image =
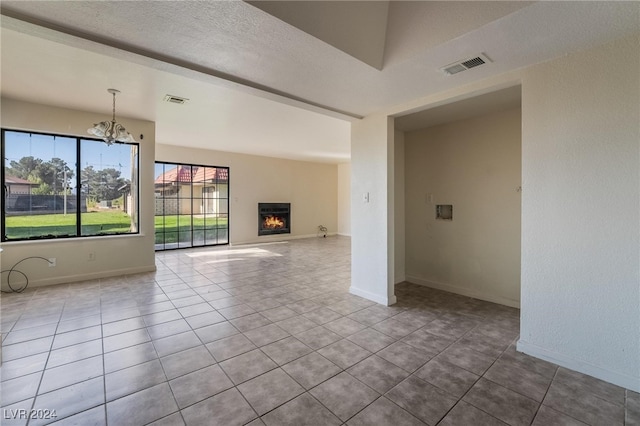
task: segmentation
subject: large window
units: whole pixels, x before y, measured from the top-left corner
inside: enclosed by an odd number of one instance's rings
[[[221,167],[156,162],[155,169],[155,250],[161,250],[223,244],[228,244],[229,192],[229,168]]]
[[[2,170],[3,189],[2,228],[2,241],[126,234],[138,232],[138,144],[120,143],[109,145],[100,140],[8,130],[2,129],[2,154],[4,159]]]

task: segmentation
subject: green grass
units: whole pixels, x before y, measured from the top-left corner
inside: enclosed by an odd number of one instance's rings
[[[223,240],[227,238],[227,234],[228,218],[202,217],[192,217],[189,215],[174,215],[170,216],[155,216],[155,229],[156,233],[155,240],[155,244],[171,244],[179,242],[183,243],[190,244],[193,238],[195,243],[209,244],[214,243],[219,239]]]
[[[166,232],[186,231],[192,229],[191,216],[189,215],[171,215],[169,216],[155,216],[155,227],[157,231],[161,228],[164,228]],[[213,229],[221,227],[227,227],[228,222],[227,218],[203,217],[193,217],[193,229]]]
[[[191,239],[192,233],[195,240],[208,242],[217,238],[227,239],[228,218],[194,217],[192,225],[190,215],[175,215],[173,216],[155,216],[156,243],[174,243],[180,241],[185,242],[187,237]],[[73,212],[67,215],[59,214],[12,216],[6,216],[6,233],[8,239],[26,239],[31,237],[76,235],[76,216]],[[125,233],[130,231],[130,217],[124,212],[117,210],[81,213],[82,235],[91,235]]]
[[[72,236],[76,236],[76,217],[75,213],[68,213],[67,215],[59,214],[12,216],[6,216],[5,228],[8,239],[23,239],[32,237],[49,236],[64,236],[68,235]],[[82,229],[82,234],[87,235],[108,234],[129,232],[130,226],[130,217],[121,211],[105,211],[103,212],[91,212],[81,213]]]

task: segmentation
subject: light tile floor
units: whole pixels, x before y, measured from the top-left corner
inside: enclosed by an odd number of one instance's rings
[[[349,294],[350,277],[350,240],[341,236],[251,246],[208,248],[157,253],[158,272],[29,290],[22,294],[3,294],[1,301],[2,352],[1,385],[2,425],[26,424],[27,420],[13,419],[23,409],[41,417],[55,410],[57,425],[103,425],[356,425],[636,425],[640,424],[640,395],[516,352],[514,345],[519,331],[519,310],[405,283],[395,287],[399,302],[388,308]],[[33,418],[29,425],[45,424],[53,419]]]

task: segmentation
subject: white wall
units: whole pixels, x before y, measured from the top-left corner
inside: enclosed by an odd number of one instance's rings
[[[154,241],[154,198],[153,189],[153,176],[155,132],[155,123],[118,117],[118,121],[131,131],[135,138],[140,144],[140,235],[78,238],[59,240],[12,242],[2,243],[2,269],[6,269],[20,260],[29,256],[56,257],[57,266],[51,269],[45,261],[29,260],[21,265],[20,270],[28,275],[30,286],[61,283],[80,280],[155,270]],[[106,119],[106,115],[40,105],[3,98],[1,102],[1,123],[3,128],[9,129],[35,131],[76,136],[87,136],[87,129],[95,123]],[[91,251],[96,253],[96,259],[89,262],[87,253]],[[139,138],[140,133],[144,135],[144,140]],[[7,281],[3,275],[3,284]]]
[[[523,73],[523,106],[522,315],[519,349],[633,389],[640,392],[640,102],[640,37],[633,37],[528,69]]]
[[[394,229],[394,240],[395,244],[394,253],[394,283],[399,283],[406,280],[405,267],[405,133],[395,130],[394,133],[394,220],[395,224]]]
[[[156,148],[156,161],[178,162],[230,167],[230,244],[271,241],[316,236],[320,224],[328,228],[328,233],[335,235],[338,231],[338,165],[306,162],[209,150],[192,149],[170,145],[158,144]],[[291,234],[282,234],[258,237],[258,228],[257,211],[259,202],[291,202]]]
[[[389,166],[381,145],[386,138],[389,148],[394,146],[384,122],[385,116],[398,115],[520,84],[522,88],[522,172],[521,337],[517,349],[640,392],[640,113],[639,109],[640,89],[640,34],[536,66],[503,74],[399,105],[355,123],[364,129],[351,133],[358,146],[352,148],[352,189],[360,194],[368,180]],[[377,286],[382,283],[364,270],[373,264],[376,272],[386,273],[385,268],[377,267],[393,259],[393,238],[382,229],[376,237],[355,235],[365,231],[364,227],[356,232],[356,221],[380,227],[386,219],[369,220],[366,209],[351,207],[354,219],[352,245],[352,285],[361,285],[362,278],[373,278]],[[374,183],[385,188],[394,180],[387,175],[386,181]],[[375,154],[368,153],[366,140],[373,142]],[[366,242],[391,245],[369,247]]]
[[[57,257],[57,267],[49,268],[45,262],[27,261],[22,269],[29,276],[30,286],[36,286],[155,270],[154,239],[154,195],[153,186],[154,160],[230,166],[230,242],[234,244],[316,236],[318,224],[326,226],[330,234],[338,233],[338,166],[205,150],[199,150],[155,144],[155,123],[118,117],[128,130],[129,128],[140,143],[140,182],[141,204],[140,218],[141,234],[131,236],[93,237],[59,240],[3,243],[2,263],[3,269],[28,256]],[[103,119],[103,115],[33,104],[2,98],[2,124],[4,128],[84,136],[88,127]],[[259,202],[292,202],[292,234],[257,237],[257,206]],[[96,252],[96,260],[88,261],[88,251]],[[144,139],[138,137],[142,132]]]
[[[351,133],[351,213],[352,219],[352,266],[350,292],[385,305],[395,304],[394,287],[394,206],[393,119],[381,115],[367,117],[352,124]],[[363,198],[368,193],[368,202]]]
[[[517,109],[510,110],[406,133],[405,141],[406,243],[406,268],[408,281],[464,295],[517,307],[520,301],[520,233],[521,199],[518,188],[521,184],[521,110]],[[453,204],[453,221],[436,220],[436,204]]]
[[[338,165],[338,235],[351,236],[351,163],[343,163]]]

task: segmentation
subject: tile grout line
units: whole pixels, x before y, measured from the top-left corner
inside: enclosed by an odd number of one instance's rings
[[[102,298],[100,298],[100,319],[101,341],[102,349],[103,371],[103,388],[104,406],[103,410],[104,412],[105,426],[109,426],[109,422],[107,406],[107,400],[106,379],[107,373],[106,368],[105,355],[104,332],[104,324],[102,320]]]
[[[478,375],[478,378],[474,382],[457,401],[438,422],[439,424],[460,402],[464,402],[473,406],[477,409],[498,420],[504,423],[507,423],[496,417],[492,414],[477,406],[469,402],[463,401],[464,398],[483,377],[485,380],[489,380],[484,377],[486,373],[500,358],[508,348],[508,345],[501,353],[491,364],[483,373],[482,375]],[[463,368],[466,372],[467,370],[462,367],[458,368]],[[495,383],[499,386],[503,386],[502,385]],[[532,420],[535,418],[535,414]],[[469,332],[473,330],[472,328]]]
[[[560,368],[556,367],[554,373],[554,374],[545,391],[545,393],[541,400],[539,404],[532,420],[532,424],[539,412],[541,407],[542,407],[548,393],[558,373],[559,369]],[[562,413],[565,414],[567,413]]]
[[[151,340],[150,341],[153,347],[157,357],[158,361],[163,372],[165,378],[165,382],[169,388],[170,391],[177,408],[177,412],[184,421],[184,417],[182,415],[182,410],[179,405],[174,392],[167,375],[165,367],[162,362],[155,343],[148,330],[149,327],[144,319],[144,316],[142,316],[142,320],[145,325],[145,330],[149,336]],[[154,280],[155,285],[159,287],[168,300],[174,307],[180,315],[182,319],[186,321],[182,314],[175,306],[175,305],[162,286],[160,286],[158,282]],[[175,414],[175,412],[169,414],[165,417]],[[151,422],[159,420],[160,419],[156,419]],[[200,340],[197,334],[195,335]],[[192,329],[191,331],[195,333],[196,333]],[[191,329],[190,326],[187,321],[187,323]],[[160,324],[154,324],[155,326]],[[185,281],[181,279],[183,282]],[[172,354],[168,354],[168,356]]]
[[[274,293],[270,291],[284,285],[281,285],[273,287],[269,286],[270,287],[260,290],[261,289],[256,289],[254,281],[251,277],[252,272],[248,272],[249,275],[242,274],[240,278],[236,280],[231,277],[228,282],[235,282],[242,283],[241,285],[230,287],[228,288],[233,288],[238,289],[229,297],[236,297],[244,299],[241,303],[247,304],[252,303],[251,300],[254,300],[256,295],[257,297],[260,292],[265,292],[264,298],[269,293],[269,297],[273,297],[277,298],[279,295],[271,295]],[[315,282],[315,279],[310,279],[302,284],[299,284],[297,288],[290,288],[289,291],[292,292],[300,292],[300,295],[304,294],[304,297],[295,301],[290,300],[286,303],[280,306],[287,306],[292,303],[298,303],[298,301],[315,301],[316,298],[322,298],[326,299],[330,296],[338,297],[336,295],[341,293],[337,290],[331,290],[331,287],[323,285],[323,290],[319,293],[312,292],[311,288],[313,283]],[[507,350],[509,350],[513,343],[513,340],[507,347],[506,349],[503,349],[497,357],[491,363],[478,378],[460,398],[456,398],[456,403],[440,418],[439,422],[446,418],[453,408],[459,404],[463,399],[471,390],[481,378],[496,384],[498,386],[503,386],[485,377],[485,375],[498,361],[502,359]],[[43,382],[44,374],[47,370],[48,363],[50,363],[53,350],[52,349],[57,333],[60,328],[62,321],[62,317],[64,314],[64,309],[71,300],[67,294],[63,307],[63,309],[60,315],[56,324],[56,331],[55,331],[50,345],[49,346],[49,351],[47,357],[45,361],[45,366],[42,372],[34,400],[32,406],[35,406],[35,401],[37,397]],[[187,297],[178,297],[178,299],[172,299],[168,297],[166,292],[163,286],[160,286],[156,280],[155,284],[162,292],[168,299],[173,308],[179,312],[180,318],[183,321],[187,322],[190,331],[196,334],[197,339],[201,343],[197,347],[205,346],[206,350],[207,348],[202,339],[196,332],[196,331],[187,320],[189,318],[194,315],[187,316],[179,309],[185,308],[192,306],[197,303],[192,304],[188,304],[182,307],[183,308],[178,308],[174,303],[178,300],[182,299]],[[480,323],[474,327],[466,332],[454,341],[443,347],[443,349],[439,350],[436,355],[431,358],[425,362],[419,367],[409,374],[405,380],[409,377],[416,376],[418,379],[423,380],[417,376],[417,372],[427,364],[454,345],[459,343],[472,332],[476,331]],[[106,418],[106,365],[104,349],[104,334],[102,328],[104,325],[101,320],[101,328],[102,354],[103,382],[103,386],[105,394],[105,420]],[[532,421],[534,421],[539,412],[541,408],[542,403],[548,394],[551,387],[556,380],[558,376],[559,367],[558,369],[557,365],[554,374],[554,375],[546,389],[545,394],[542,399],[543,401],[537,404],[537,408],[533,416]],[[324,408],[331,412],[331,411],[314,397],[309,393],[313,388],[306,390],[302,385],[303,392],[287,401],[284,402],[274,408],[268,412],[263,414],[265,415],[277,409],[290,402],[294,399],[306,393],[308,394]],[[178,266],[181,268],[184,267],[192,267],[199,275],[195,276],[198,280],[200,276],[207,277],[202,273],[194,269],[205,262],[199,262],[196,264],[191,264],[188,262],[182,262],[182,260]],[[349,318],[349,315],[368,309],[371,306],[364,306],[352,312],[348,312],[345,316],[341,311],[336,313],[341,316],[334,320],[340,320],[344,318]],[[385,396],[387,393],[380,393],[376,391],[377,397],[373,401],[362,408],[349,419],[351,419],[355,416],[380,399],[380,397],[384,397],[388,400]],[[393,316],[387,317],[387,319],[391,319],[398,315],[413,309],[419,308],[419,306],[415,305],[417,306],[402,307],[406,309],[399,311],[395,312]],[[287,373],[283,368],[284,365],[277,365],[279,363],[275,363],[277,366],[267,372],[261,374],[255,377],[260,376],[276,369],[280,369],[284,371],[287,376],[295,382],[301,384]],[[196,289],[200,287],[193,287],[185,281],[185,279],[181,278],[181,281],[199,297],[202,298],[202,294],[200,294]],[[345,372],[359,383],[361,383],[367,387],[370,388],[366,383],[361,382],[358,378],[353,376],[345,369],[339,366],[340,370],[337,374],[342,374],[340,373]],[[291,360],[286,363],[294,362],[299,359],[310,354],[317,353],[320,348],[317,349],[311,348],[311,352],[297,357]],[[360,331],[351,334],[345,337],[340,334],[340,341],[345,339],[358,346],[362,348],[362,346],[357,343],[350,340],[349,338],[353,335],[358,333]],[[415,348],[416,347],[408,343],[404,342],[402,339],[408,336],[406,335],[398,339],[391,337],[394,339],[394,343],[389,344],[391,345],[398,342],[403,342]],[[157,358],[155,359],[161,360],[158,353],[153,339],[149,339],[152,344]],[[372,327],[376,324],[371,325],[363,324],[356,320],[353,320],[366,327],[362,330],[372,329],[370,330],[376,330]],[[259,347],[255,345],[257,349],[259,349],[261,354],[263,354],[269,359],[273,360],[270,356],[263,351],[263,347]],[[624,395],[623,409],[627,410],[626,409],[628,396],[628,391]],[[210,300],[202,299],[205,301],[202,303],[206,303],[213,308],[213,312],[219,312],[216,308],[212,306]],[[325,308],[332,309],[327,306],[329,304],[319,303],[316,309]],[[415,294],[407,293],[406,297],[412,298],[415,297],[422,297],[420,294],[416,293]],[[283,286],[293,286],[296,281],[295,279],[293,280],[287,280],[287,283]],[[169,382],[165,368],[160,360],[162,366],[165,378],[165,383]],[[505,386],[505,388],[517,394],[527,398],[533,399],[529,397],[520,393],[520,392],[511,390],[511,389]],[[483,321],[491,318],[485,310],[483,317]],[[388,345],[383,348],[369,355],[364,359],[366,359],[374,354],[378,355],[376,354],[390,345]],[[335,375],[331,377],[326,379],[313,387],[318,386],[327,381],[332,379]],[[240,391],[240,393],[243,397],[244,401],[253,409],[255,414],[257,414],[251,405],[244,397]],[[408,334],[409,335],[416,331],[418,331],[430,323],[426,323],[428,324],[423,325],[417,329]],[[287,336],[270,343],[276,343],[291,336]],[[81,411],[77,413],[71,414],[71,416],[81,413],[85,411],[91,410],[93,408],[89,408],[89,409]],[[29,300],[31,300],[35,297],[36,293],[35,292],[29,296]],[[172,274],[167,274],[167,276],[172,275],[179,275],[170,268],[168,269],[172,271]],[[13,324],[11,328],[14,329],[19,320],[18,318]],[[152,326],[147,326],[145,322],[144,329],[149,333],[148,329]],[[156,326],[170,322],[171,321],[167,321],[156,324],[152,325]],[[247,332],[257,328],[253,328],[240,333],[240,335],[244,335],[246,331]],[[304,316],[304,314],[297,311],[296,310],[297,316]],[[212,365],[220,365],[215,358],[216,357],[213,357],[215,364]],[[433,385],[437,388],[448,394],[448,392],[435,385]],[[293,274],[293,277],[300,273],[297,269]],[[408,412],[401,407],[398,406],[395,402],[390,400],[394,405]],[[144,316],[140,312],[140,316],[144,324]],[[314,328],[317,327],[324,326],[324,324],[316,324]],[[120,350],[136,346],[138,345],[134,345],[123,348],[117,350]],[[105,299],[101,298],[100,298],[101,307]],[[229,378],[228,374],[221,368],[226,377]],[[24,314],[24,307],[23,310],[20,314],[20,319]],[[456,366],[466,371],[470,371],[463,367]],[[232,324],[229,320],[225,318],[225,322]],[[596,395],[593,395],[605,401],[609,401],[608,400],[601,398]],[[330,303],[340,303],[341,301],[335,301],[335,300]],[[237,388],[238,385],[233,384],[232,380],[233,388]],[[496,317],[499,324],[501,320],[500,318]],[[243,269],[237,268],[234,270],[240,271]],[[125,321],[126,319],[118,320],[113,322],[121,321]],[[165,337],[175,336],[175,333],[170,335]],[[505,328],[509,323],[504,322]],[[235,319],[241,318],[248,315],[244,315]],[[294,338],[298,339],[297,335],[293,335]],[[161,418],[164,418],[176,413],[172,413],[167,416]],[[286,268],[282,268],[282,272],[286,270]],[[343,297],[343,301],[345,301],[346,301],[346,297]],[[178,406],[178,412],[182,411]],[[364,360],[360,360],[356,365]],[[495,417],[488,413],[486,413],[492,417]],[[220,273],[226,273],[221,270]],[[506,316],[503,318],[508,319],[508,317]],[[71,346],[66,346],[62,348],[70,347]],[[243,354],[239,354],[235,356],[239,356]],[[62,364],[59,366],[66,365],[67,364]],[[341,309],[342,312],[347,312],[345,311]],[[490,335],[485,337],[490,338]],[[217,285],[216,282],[212,284]],[[109,300],[116,300],[110,298]],[[8,332],[6,336],[10,335]],[[173,395],[174,399],[175,401],[175,395]],[[482,354],[483,352],[477,351]],[[262,417],[261,415],[256,418]],[[184,256],[182,253],[180,256]],[[138,305],[138,309],[141,305]],[[262,311],[256,311],[259,313]],[[102,311],[101,313],[101,319],[102,317]],[[122,333],[116,333],[117,335]],[[171,389],[171,390],[173,394],[173,389]],[[190,348],[184,349],[189,350]],[[154,313],[149,313],[150,315]],[[498,324],[497,326],[501,328]],[[233,359],[233,357],[228,359]],[[481,408],[480,410],[484,412]],[[279,269],[279,273],[281,273]],[[253,297],[249,295],[253,295]],[[85,342],[81,342],[81,344]],[[367,350],[369,349],[363,348]],[[176,352],[178,353],[182,351]],[[566,413],[562,413],[566,415]],[[340,420],[343,424],[342,420]]]
[[[237,393],[241,396],[247,405],[252,409],[255,414],[258,420],[260,416],[255,409],[249,402],[239,389],[237,389],[237,385],[231,379],[227,373],[220,365],[220,363],[210,351],[204,343],[200,337],[195,331],[191,325],[187,322],[192,331],[201,343],[209,353],[216,363],[218,367],[233,386],[230,388],[217,393],[209,397],[188,406],[184,407],[187,408],[201,402],[214,397],[230,389],[235,389]],[[210,306],[228,322],[235,328],[235,326],[225,317],[216,309],[207,301],[206,303]],[[183,408],[178,407],[182,417],[182,412]],[[242,334],[237,328],[235,329],[241,334]],[[248,423],[256,419],[253,419],[246,423]],[[187,285],[193,289],[188,283]],[[180,312],[181,316],[183,314]],[[175,400],[175,394],[174,397]],[[184,422],[184,416],[183,419]]]
[[[471,373],[479,377],[474,382],[460,398],[458,398],[447,391],[443,389],[436,385],[432,385],[441,390],[447,394],[457,399],[456,403],[438,420],[438,424],[439,423],[457,406],[459,402],[461,402],[466,395],[481,378],[483,378],[486,373],[500,358],[504,353],[508,349],[509,345],[506,346],[508,347],[501,351],[500,355],[498,355],[487,369],[480,375],[474,374],[476,373],[470,371],[463,367],[454,364],[455,366]],[[441,350],[433,357],[427,361],[410,374],[411,375],[407,377],[415,376],[418,370],[422,368],[432,360],[444,352],[449,348],[455,344],[459,342],[466,336],[478,328],[480,324],[478,324],[473,327],[465,332],[457,339],[451,343],[446,346]],[[411,333],[403,337],[403,338],[423,328],[432,322],[437,320],[439,318],[436,318]],[[497,418],[478,407],[477,408],[494,418]],[[482,316],[482,319],[485,320],[487,316]],[[417,376],[415,377],[420,380],[424,380]],[[478,331],[479,333],[484,335],[482,332]],[[394,388],[400,384],[400,381]],[[515,337],[511,342],[515,341]],[[402,342],[402,339],[397,340]],[[410,343],[406,343],[408,344],[413,347]],[[485,337],[490,338],[489,335]],[[482,352],[476,351],[482,354]],[[430,382],[424,381],[430,384]]]
[[[29,413],[33,410],[38,399],[40,389],[46,373],[47,365],[49,361],[57,333],[56,332],[59,326],[60,322],[60,318],[59,319],[56,324],[56,328],[54,331],[54,336],[52,340],[50,348],[47,354],[47,358],[43,366],[42,374],[31,405],[31,410]],[[60,317],[62,316],[62,312],[64,311],[64,307],[66,304],[66,296],[65,301],[62,308],[60,313]],[[26,425],[28,426],[31,422],[32,419],[28,418]]]
[[[182,414],[182,410],[192,406],[222,393],[230,389],[236,389],[236,390],[247,404],[253,410],[257,417],[256,418],[260,417],[253,407],[246,399],[242,393],[237,389],[237,385],[231,379],[228,375],[226,371],[218,364],[220,364],[213,354],[210,351],[200,337],[195,331],[191,325],[186,319],[182,313],[178,310],[182,318],[187,324],[192,332],[197,338],[213,359],[216,363],[214,365],[218,366],[218,367],[233,386],[230,388],[219,392],[215,394],[200,401],[198,401],[190,405],[186,406],[182,408],[178,405],[174,392],[169,383],[169,381],[167,378],[167,382],[169,385],[170,389],[178,407],[178,411],[181,417],[185,422],[184,417]],[[214,312],[220,313],[216,309],[207,302],[206,303],[214,309]],[[165,294],[169,299],[175,308],[175,305],[169,296],[165,293]],[[193,290],[191,286],[183,280],[183,281],[189,288]],[[160,360],[163,369],[165,368]],[[229,321],[223,316],[227,322]],[[195,290],[193,291],[199,295]],[[162,289],[163,293],[164,291],[163,287]],[[165,378],[166,376],[166,370],[165,372]],[[191,374],[190,372],[186,374]],[[234,325],[230,323],[232,326]],[[206,368],[208,367],[203,367]],[[172,379],[173,380],[176,378]]]
[[[410,372],[409,376],[402,381],[397,384],[391,389],[385,393],[385,394],[389,392],[399,385],[405,380],[409,377],[415,376],[416,378],[429,384],[444,392],[448,395],[450,395],[455,398],[457,398],[457,400],[455,404],[445,413],[443,415],[438,421],[436,424],[440,423],[453,409],[454,407],[458,405],[459,401],[460,403],[464,397],[483,376],[484,372],[483,375],[478,375],[479,377],[474,382],[460,398],[458,398],[454,395],[450,394],[447,390],[442,389],[436,385],[434,385],[429,382],[424,380],[417,376],[416,375],[417,371],[424,367],[424,366],[430,362],[447,349],[454,344],[460,341],[465,336],[477,328],[477,325],[470,329],[461,336],[456,340],[448,345],[438,353],[438,354],[431,358],[413,371],[414,372]],[[401,408],[402,408],[391,399],[387,398],[389,400]],[[436,318],[428,323],[423,326],[423,327],[436,320]],[[459,368],[463,368],[465,371],[469,371],[468,370],[462,367],[455,365]],[[404,411],[406,411],[413,415],[414,414],[407,410]],[[419,330],[423,328],[422,327],[417,330],[414,331],[414,332]],[[497,358],[496,359],[492,364],[496,362]],[[414,346],[407,343],[408,344],[413,347]],[[472,372],[471,372],[469,373],[476,374]],[[487,370],[490,368],[489,366]],[[405,335],[403,338],[406,337]],[[401,338],[400,340],[397,341],[401,341]]]

